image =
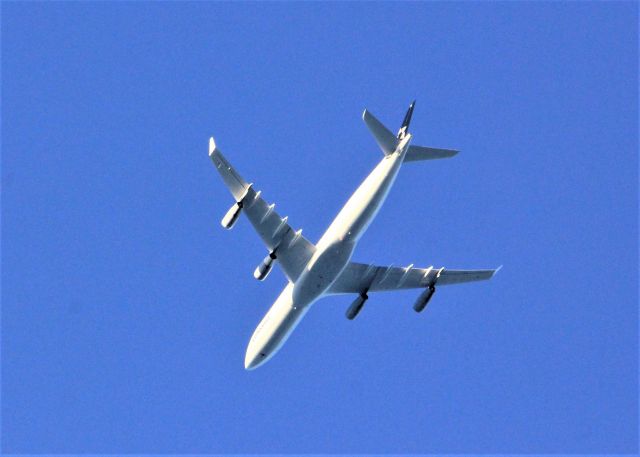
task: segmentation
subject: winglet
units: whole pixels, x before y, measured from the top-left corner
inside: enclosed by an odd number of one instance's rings
[[[492,275],[492,277],[496,275],[503,267],[503,265],[501,265],[496,269],[495,269]]]
[[[215,150],[216,149],[216,145],[213,137],[210,137],[209,144],[209,156],[211,156]]]

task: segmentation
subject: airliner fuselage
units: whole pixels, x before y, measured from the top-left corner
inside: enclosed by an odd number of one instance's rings
[[[269,310],[255,330],[248,345],[245,358],[245,369],[252,369],[264,363],[277,352],[300,322],[313,303],[324,295],[349,262],[357,243],[379,211],[387,196],[397,176],[412,135],[408,133],[399,144],[395,152],[385,156],[352,195],[318,242],[316,252],[295,284],[289,283]]]

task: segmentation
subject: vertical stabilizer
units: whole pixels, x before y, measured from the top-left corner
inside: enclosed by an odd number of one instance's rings
[[[398,132],[397,137],[400,141],[401,140],[405,137],[408,132],[408,130],[412,115],[415,104],[415,99],[410,105],[408,110],[405,116],[402,124]]]

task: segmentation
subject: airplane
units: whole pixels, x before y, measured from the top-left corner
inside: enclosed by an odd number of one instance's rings
[[[250,370],[262,365],[280,349],[314,303],[323,296],[341,294],[357,294],[356,298],[346,311],[346,317],[351,320],[359,314],[371,292],[405,289],[423,289],[413,307],[416,312],[424,311],[438,286],[491,279],[500,268],[480,270],[452,270],[430,266],[426,268],[383,266],[351,262],[351,257],[358,242],[382,206],[394,182],[403,163],[453,157],[459,151],[410,145],[413,135],[408,131],[415,104],[415,99],[410,105],[396,136],[365,108],[362,118],[385,156],[352,195],[318,242],[314,244],[304,237],[301,230],[295,230],[289,225],[288,217],[281,217],[275,210],[275,204],[267,202],[251,183],[246,182],[221,153],[212,136],[209,142],[209,156],[236,201],[220,222],[224,228],[231,229],[243,211],[270,252],[254,271],[255,279],[262,281],[268,276],[275,262],[279,263],[289,282],[254,331],[247,348],[244,364],[245,369]]]

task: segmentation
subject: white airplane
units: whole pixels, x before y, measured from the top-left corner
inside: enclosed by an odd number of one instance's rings
[[[281,217],[274,209],[275,205],[267,203],[253,185],[246,182],[228,162],[217,147],[214,139],[210,138],[209,155],[236,201],[221,221],[223,228],[231,229],[243,210],[270,252],[254,272],[254,277],[262,282],[269,273],[277,260],[288,280],[287,285],[254,331],[247,348],[244,365],[248,371],[265,363],[279,350],[316,300],[328,295],[341,294],[358,294],[346,312],[347,319],[354,319],[361,310],[370,292],[413,288],[424,289],[413,306],[415,312],[422,312],[435,292],[435,286],[490,279],[500,269],[478,270],[449,270],[431,267],[425,268],[382,266],[350,262],[357,243],[377,214],[398,174],[401,165],[406,162],[445,158],[455,156],[458,151],[409,145],[413,136],[408,131],[415,101],[410,105],[397,136],[391,132],[366,109],[363,114],[363,119],[384,154],[383,158],[350,198],[321,238],[315,245],[290,226],[287,217]]]

